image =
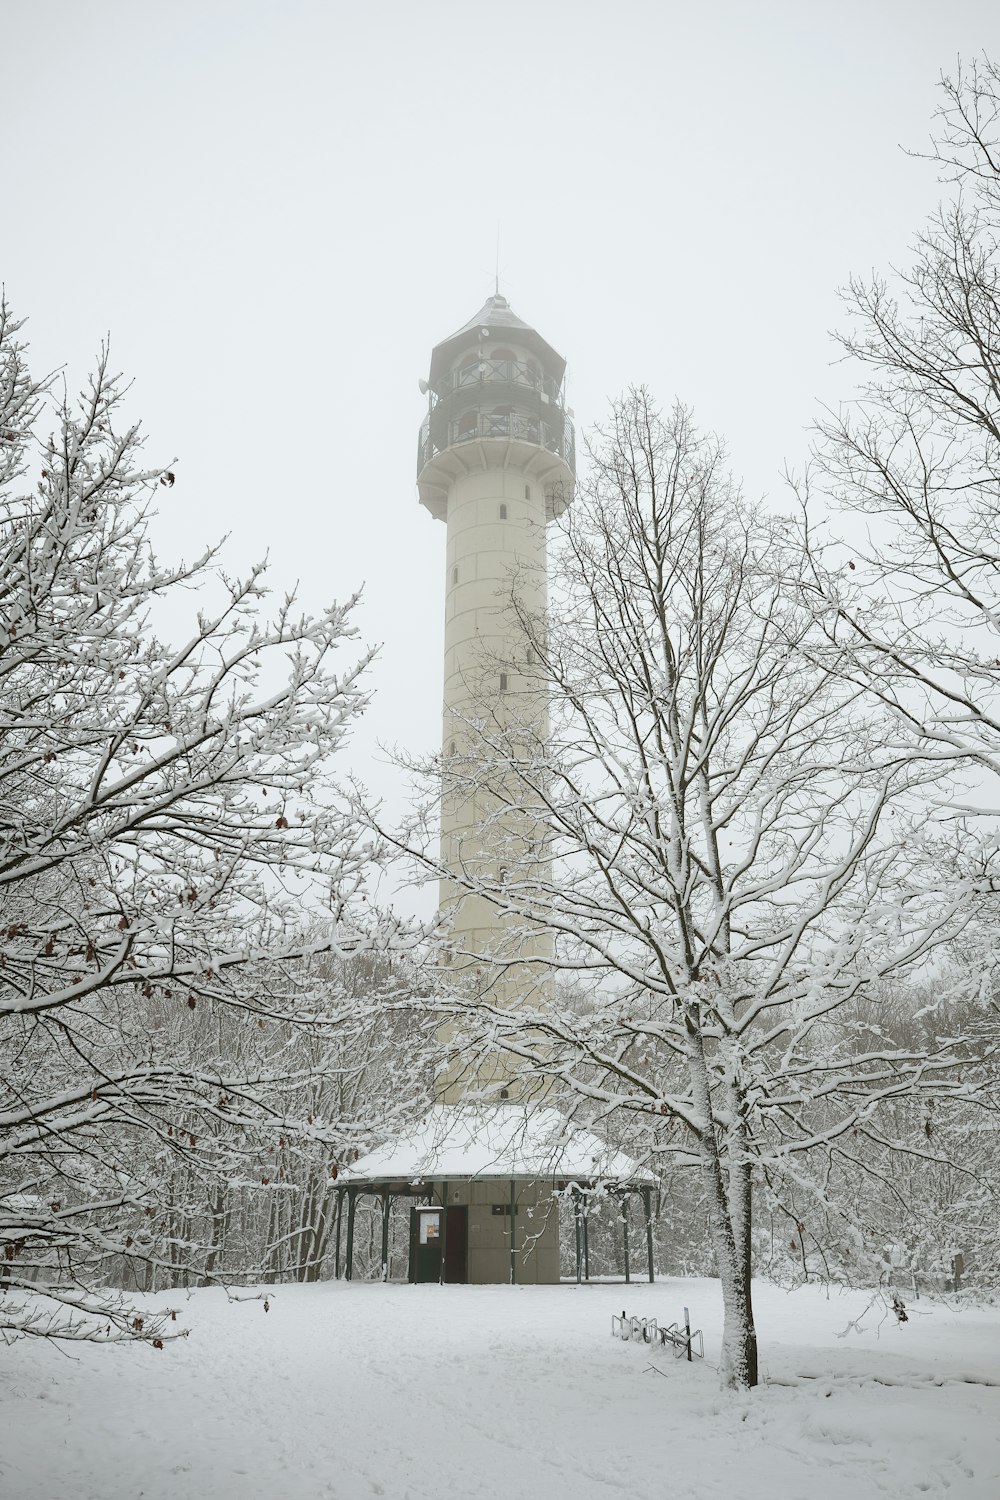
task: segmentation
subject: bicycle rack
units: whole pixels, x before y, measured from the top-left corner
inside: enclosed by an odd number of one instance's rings
[[[698,1329],[692,1331],[686,1321],[683,1328],[677,1322],[661,1328],[656,1319],[641,1318],[636,1315],[628,1316],[624,1310],[621,1315],[611,1315],[611,1334],[625,1341],[632,1341],[664,1348],[670,1348],[675,1358],[704,1358],[704,1340],[702,1330]]]

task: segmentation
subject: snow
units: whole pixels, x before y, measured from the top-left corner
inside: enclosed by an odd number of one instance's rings
[[[372,1152],[341,1173],[342,1184],[392,1180],[419,1182],[434,1179],[562,1179],[589,1183],[598,1180],[654,1185],[656,1177],[554,1109],[506,1105],[485,1107],[437,1105],[407,1133]]]
[[[766,1386],[746,1397],[721,1393],[714,1368],[610,1337],[611,1315],[623,1310],[673,1323],[689,1305],[693,1326],[705,1328],[707,1361],[718,1360],[722,1302],[717,1281],[686,1279],[649,1284],[509,1288],[360,1283],[267,1288],[268,1313],[261,1298],[232,1303],[217,1289],[171,1294],[191,1335],[158,1353],[146,1346],[59,1348],[25,1340],[5,1350],[0,1365],[0,1494],[24,1500],[337,1500],[519,1497],[523,1500],[664,1500],[873,1500],[878,1497],[996,1500],[1000,1485],[1000,1312],[916,1303],[906,1326],[870,1314],[839,1338],[870,1301],[866,1292],[783,1291],[760,1283],[755,1290]]]

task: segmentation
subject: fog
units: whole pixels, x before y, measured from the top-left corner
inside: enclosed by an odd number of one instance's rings
[[[1,276],[15,309],[28,317],[36,371],[64,365],[75,384],[109,333],[115,365],[134,377],[129,409],[144,418],[151,464],[176,460],[177,485],[164,495],[155,537],[164,556],[189,555],[225,533],[232,570],[268,551],[277,590],[296,584],[310,609],[364,586],[360,632],[383,647],[372,677],[377,699],[352,749],[352,767],[396,806],[400,792],[380,744],[433,749],[439,733],[445,530],[416,503],[414,462],[424,402],[417,390],[433,345],[474,315],[495,284],[569,361],[569,402],[585,430],[627,384],[645,382],[665,404],[678,395],[726,439],[748,492],[780,499],[783,464],[801,465],[816,408],[851,394],[828,332],[842,320],[836,290],[851,274],[906,261],[908,243],[939,195],[932,167],[902,153],[927,141],[939,72],[997,42],[996,8],[986,0],[886,0],[876,5],[605,3],[403,4],[50,3],[3,9],[4,97],[10,125],[0,208]]]

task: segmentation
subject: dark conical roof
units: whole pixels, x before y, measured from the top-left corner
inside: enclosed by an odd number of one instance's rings
[[[464,325],[434,348],[431,359],[430,378],[432,384],[446,373],[457,353],[485,328],[491,335],[514,334],[518,343],[529,348],[541,361],[547,375],[561,383],[566,361],[534,329],[515,314],[504,296],[496,293],[487,299],[480,311]]]
[[[481,326],[504,331],[517,330],[535,332],[514,313],[505,297],[497,293],[488,298],[482,309],[470,320],[444,342],[449,343],[454,339],[458,339]]]

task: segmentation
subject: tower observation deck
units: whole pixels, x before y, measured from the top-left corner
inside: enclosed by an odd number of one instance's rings
[[[572,421],[564,405],[565,361],[539,334],[515,315],[504,297],[497,294],[462,328],[434,348],[428,383],[428,413],[421,427],[418,442],[417,475],[420,500],[437,519],[447,520],[448,495],[453,480],[475,468],[483,469],[515,462],[537,482],[545,497],[549,517],[559,513],[571,497],[575,471],[575,441]]]

